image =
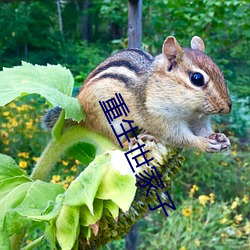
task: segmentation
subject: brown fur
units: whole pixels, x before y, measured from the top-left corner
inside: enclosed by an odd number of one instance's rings
[[[215,113],[228,113],[231,108],[231,104],[224,77],[218,67],[208,56],[203,53],[204,47],[203,41],[198,37],[193,37],[191,45],[197,49],[182,49],[174,37],[168,37],[163,45],[163,53],[155,58],[145,52],[136,49],[132,50],[125,50],[113,55],[98,66],[87,78],[78,96],[78,98],[87,115],[87,118],[83,125],[88,128],[106,135],[116,143],[118,142],[99,104],[99,101],[106,101],[114,97],[116,92],[121,94],[130,111],[127,117],[117,118],[118,123],[115,125],[118,135],[120,131],[119,125],[122,119],[134,120],[135,124],[152,135],[158,140],[165,144],[173,145],[183,147],[195,147],[209,152],[220,151],[223,146],[221,142],[217,142],[216,147],[208,138],[213,132],[209,121],[208,114]],[[202,70],[208,79],[205,85],[201,87],[194,86],[190,81],[189,76],[189,72],[196,70]]]

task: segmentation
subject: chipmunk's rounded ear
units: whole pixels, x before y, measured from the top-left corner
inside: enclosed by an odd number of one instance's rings
[[[205,51],[205,46],[203,41],[200,37],[196,36],[194,36],[191,41],[191,48],[194,49],[199,50],[203,52]]]
[[[184,52],[183,51],[176,39],[175,37],[171,36],[170,36],[164,41],[163,45],[162,50],[163,55],[170,61],[177,60],[177,61],[181,59]]]

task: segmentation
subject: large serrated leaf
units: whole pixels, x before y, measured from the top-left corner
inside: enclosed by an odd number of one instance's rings
[[[102,154],[104,155],[97,156],[93,162],[72,182],[68,189],[65,193],[65,198],[64,203],[71,206],[78,206],[87,205],[87,206],[93,215],[93,202],[97,191],[101,181],[105,173],[109,166],[110,162],[110,154]]]
[[[18,177],[13,177],[0,181],[0,200],[6,196],[12,190],[23,183],[32,181],[27,177],[25,176],[16,176]]]
[[[119,206],[124,212],[128,210],[134,198],[136,190],[136,185],[135,187],[136,182],[134,176],[130,174],[123,175],[117,170],[112,167],[109,167],[103,178],[103,179],[96,194],[96,198],[107,200],[111,200]]]
[[[14,159],[9,156],[1,154],[0,155],[0,181],[3,180],[14,177],[21,176],[25,176],[28,178],[27,174],[18,166],[14,160]]]
[[[78,121],[78,122],[84,118],[84,114],[79,102],[76,98],[71,97],[73,89],[74,80],[72,75],[70,71],[64,67],[60,65],[49,65],[45,66],[33,65],[22,61],[22,66],[17,66],[13,68],[4,68],[2,72],[0,72],[0,107],[8,103],[13,100],[17,97],[23,95],[36,93],[44,97],[54,106],[59,106],[65,110],[66,114],[66,118],[71,118],[74,120]]]
[[[20,205],[20,207],[27,209],[25,210],[32,209],[36,209],[41,211],[41,212],[46,208],[48,201],[53,200],[55,200],[56,196],[64,192],[64,188],[61,185],[43,182],[39,180],[38,180],[34,182],[33,182],[28,191],[25,198],[24,199]]]

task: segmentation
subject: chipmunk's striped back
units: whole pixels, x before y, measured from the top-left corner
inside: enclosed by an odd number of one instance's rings
[[[107,78],[117,80],[125,84],[126,86],[133,87],[133,80],[149,71],[151,65],[155,58],[146,52],[139,49],[126,49],[114,54],[108,58],[91,72],[87,78],[84,85],[87,85]]]

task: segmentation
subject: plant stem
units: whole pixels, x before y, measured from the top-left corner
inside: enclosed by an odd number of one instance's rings
[[[115,149],[119,148],[108,139],[97,133],[91,131],[81,126],[76,125],[71,127],[64,130],[60,138],[52,138],[44,151],[38,161],[30,177],[34,180],[40,179],[41,180],[46,180],[46,179],[58,160],[59,160],[61,156],[68,148],[76,143],[80,142],[84,142],[92,144],[96,147],[96,156],[103,153],[107,150]]]

